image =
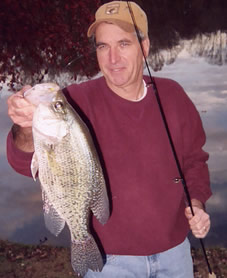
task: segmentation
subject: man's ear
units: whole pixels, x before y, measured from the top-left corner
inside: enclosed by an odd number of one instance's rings
[[[145,38],[145,40],[144,38],[142,42],[143,50],[146,58],[148,56],[150,48],[150,41],[148,37]]]

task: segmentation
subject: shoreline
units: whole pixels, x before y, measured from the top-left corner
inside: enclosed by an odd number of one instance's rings
[[[56,247],[44,244],[34,245],[16,243],[5,240],[0,240],[0,278],[16,278],[14,277],[23,278],[77,278],[71,266],[70,257],[70,250],[66,247]],[[216,275],[217,278],[222,278],[227,277],[227,248],[214,247],[212,248],[207,248],[207,256],[212,270]],[[192,255],[194,266],[194,272],[195,278],[204,278],[208,277],[208,269],[201,248],[192,248]]]

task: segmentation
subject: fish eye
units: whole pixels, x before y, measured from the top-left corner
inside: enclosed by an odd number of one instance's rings
[[[64,105],[62,101],[56,101],[53,105],[55,111],[58,112],[63,112]]]

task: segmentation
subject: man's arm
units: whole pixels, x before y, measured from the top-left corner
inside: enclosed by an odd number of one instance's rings
[[[209,156],[203,149],[206,139],[205,133],[203,128],[201,119],[198,112],[193,104],[188,103],[185,108],[187,115],[185,119],[185,126],[183,134],[184,144],[184,172],[187,183],[188,189],[190,194],[193,211],[195,215],[193,215],[189,206],[185,210],[185,215],[188,220],[188,222],[194,236],[198,238],[204,238],[210,230],[210,219],[209,215],[205,212],[205,202],[208,200],[212,193],[210,187],[209,173],[208,168],[207,161]]]

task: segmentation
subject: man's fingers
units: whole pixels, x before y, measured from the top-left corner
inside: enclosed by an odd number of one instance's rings
[[[208,214],[202,209],[201,208],[193,207],[194,216],[193,216],[190,208],[188,206],[185,210],[185,214],[189,222],[190,229],[191,229],[194,236],[198,238],[203,238],[206,236],[210,229],[210,218]]]
[[[21,90],[16,93],[16,95],[24,97],[24,93],[32,87],[30,85],[26,85],[24,86],[23,87]]]

